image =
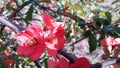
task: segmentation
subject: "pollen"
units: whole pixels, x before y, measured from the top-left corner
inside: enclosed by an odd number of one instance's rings
[[[57,38],[53,38],[52,42],[56,44],[57,42]]]

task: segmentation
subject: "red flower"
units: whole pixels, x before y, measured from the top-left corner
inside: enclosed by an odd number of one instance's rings
[[[56,22],[52,23],[51,18],[50,16],[44,13],[42,13],[43,22],[44,22],[45,26],[45,30],[44,33],[45,31],[44,36],[45,41],[44,39],[46,46],[47,50],[49,55],[54,56],[56,56],[58,50],[59,50],[64,47],[65,40],[65,36],[66,32],[64,28],[64,25],[62,23],[58,22]],[[50,29],[46,29],[46,27],[48,28]]]
[[[100,44],[103,46],[112,46],[114,41],[114,38],[110,37],[109,38],[105,38],[100,41]]]
[[[87,59],[83,57],[84,58],[80,58],[75,61],[75,63],[70,65],[70,68],[90,68],[90,64],[88,60]]]
[[[7,66],[11,66],[14,62],[14,60],[12,59],[8,59],[7,58],[6,63]]]
[[[69,63],[65,58],[61,58],[58,60],[54,58],[55,59],[48,59],[48,68],[90,68],[90,64],[88,60],[86,58],[82,57],[83,58],[78,58],[73,64],[69,64]]]
[[[55,59],[48,59],[48,68],[69,68],[69,62],[64,58],[60,58],[59,60]]]
[[[63,27],[59,26],[61,27],[58,27],[49,33],[47,37],[45,37],[45,41],[46,47],[48,51],[49,55],[55,56],[57,53],[57,51],[64,47],[65,39],[64,34],[65,36],[65,29],[64,31]]]
[[[17,52],[18,54],[27,56],[32,60],[36,60],[40,57],[43,52],[45,47],[42,36],[42,28],[41,30],[40,26],[34,25],[29,26],[26,30],[25,30],[17,34],[17,38],[20,42],[19,47],[18,45]]]
[[[48,68],[57,68],[58,67],[57,60],[56,59],[52,60],[54,59],[48,59]]]

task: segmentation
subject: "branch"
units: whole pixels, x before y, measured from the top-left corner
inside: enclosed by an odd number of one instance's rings
[[[86,38],[85,36],[81,38],[72,43],[67,45],[68,46],[72,46],[81,41],[87,38],[87,36]]]
[[[105,61],[94,64],[91,64],[91,68],[100,68],[111,65],[116,63],[120,63],[120,58],[113,58],[111,59],[105,60]]]
[[[61,11],[57,10],[56,12],[55,10],[48,8],[50,7],[46,7],[42,5],[39,5],[38,3],[39,8],[40,6],[41,8],[47,10],[45,11],[49,10],[53,12],[53,13],[57,13],[58,14],[63,15],[72,19],[76,21],[78,21],[79,17],[75,15],[72,14],[72,13]],[[80,19],[82,19],[81,17]]]
[[[91,68],[101,68],[112,64],[111,64],[120,63],[120,58],[112,58],[112,59],[109,59],[102,62],[96,63],[96,64],[91,64]],[[10,27],[11,28],[16,32],[18,32],[21,31],[25,29],[24,27],[22,27],[20,25],[17,25],[17,24],[12,24],[12,23],[1,17],[0,17],[0,22]],[[74,62],[78,58],[75,56],[73,54],[69,53],[66,52],[66,49],[63,48],[63,49],[60,50],[59,53],[62,54],[65,57],[70,60],[70,62]],[[38,66],[38,68],[40,68],[40,66],[39,63],[37,61],[35,61],[36,66]],[[19,27],[18,26],[19,26]]]
[[[17,13],[27,5],[33,1],[28,1],[26,2],[25,2],[20,6],[11,14],[9,19],[11,20],[15,17]]]
[[[6,25],[11,28],[17,33],[19,32],[19,29],[14,25],[8,21],[1,17],[0,18],[0,22],[4,24],[5,25]]]
[[[71,53],[67,53],[65,48],[64,48],[60,50],[59,49],[59,53],[65,57],[72,63],[74,63],[74,61],[78,58],[76,56]]]
[[[37,5],[43,9],[43,10],[48,11],[49,10],[53,12],[54,13],[58,14],[63,15],[72,19],[75,21],[78,21],[79,19],[84,20],[86,20],[82,18],[77,16],[78,15],[75,15],[71,13],[58,10],[54,10],[48,7],[46,7],[42,5],[38,5],[40,4]],[[111,36],[111,34],[107,33],[103,33],[102,29],[96,24],[94,22],[90,22],[90,26],[88,21],[86,25],[88,26],[88,27],[94,29],[92,30],[95,34],[96,30],[99,34],[106,34]],[[116,22],[111,25],[111,27],[115,27],[119,25],[120,24],[120,20],[119,18]],[[88,24],[89,25],[87,25],[87,24]]]

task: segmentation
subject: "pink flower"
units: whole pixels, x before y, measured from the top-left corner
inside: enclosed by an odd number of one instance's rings
[[[43,12],[42,15],[42,19],[44,23],[46,28],[49,29],[54,28],[53,24],[52,23],[52,17],[47,14]]]
[[[112,46],[114,41],[114,38],[110,37],[109,38],[105,38],[100,41],[100,44],[103,46]]]
[[[13,51],[11,50],[7,51],[5,53],[6,56],[10,56],[11,55]]]
[[[120,38],[116,38],[113,43],[113,46],[117,46],[120,47]]]
[[[45,25],[45,28],[44,33],[45,31],[44,36],[44,40],[46,45],[46,49],[47,49],[49,55],[53,56],[57,56],[56,55],[58,51],[59,50],[63,48],[64,46],[65,40],[65,36],[66,32],[64,28],[64,25],[62,23],[58,22],[53,22],[52,24],[51,17],[50,16],[44,13],[42,13],[42,15],[43,21]],[[46,27],[48,28],[50,29],[46,29]]]
[[[36,25],[32,25],[30,26],[25,30],[17,34],[16,38],[17,36],[17,38],[20,42],[20,43],[17,49],[17,54],[22,55],[28,56],[31,60],[36,60],[40,57],[43,52],[45,47],[44,42],[42,36],[42,28],[41,30],[40,26]]]

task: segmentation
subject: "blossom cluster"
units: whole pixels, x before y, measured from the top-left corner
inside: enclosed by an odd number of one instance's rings
[[[119,51],[120,53],[120,38],[119,38],[107,37],[109,38],[105,38],[100,41],[101,46],[102,44],[103,50],[105,54],[102,55],[103,60],[104,59],[107,59],[111,57],[119,57],[120,55]]]
[[[59,50],[63,48],[66,40],[65,41],[65,36],[66,32],[64,28],[64,24],[59,22],[56,22],[52,17],[47,14],[43,12],[42,13],[42,18],[44,26],[43,28],[38,25],[31,25],[25,30],[21,32],[19,32],[16,36],[16,37],[19,41],[20,43],[17,48],[17,54],[26,56],[30,58],[30,59],[34,61],[38,60],[40,56],[41,56],[45,49],[47,50],[49,56],[55,57],[51,60],[52,59],[48,59],[48,68],[81,68],[79,67],[86,68],[90,68],[90,64],[88,60],[85,58],[80,58],[75,61],[75,63],[71,64],[69,64],[69,60],[68,62],[65,58],[61,58],[58,60],[56,56]],[[64,63],[65,65],[62,64]]]
[[[45,49],[47,50],[49,55],[52,56],[54,56],[55,57],[58,51],[59,50],[64,47],[65,40],[65,36],[66,32],[64,28],[64,24],[63,23],[55,22],[54,23],[52,22],[53,18],[47,14],[43,12],[42,14],[42,18],[44,23],[44,28],[43,28],[38,25],[30,25],[27,29],[23,31],[18,33],[16,36],[16,37],[19,41],[20,43],[18,47],[17,48],[17,54],[28,56],[31,60],[38,60],[38,59],[44,51]]]
[[[105,38],[100,41],[100,44],[103,46],[111,46],[120,47],[120,38],[119,38],[107,37],[109,38]]]

